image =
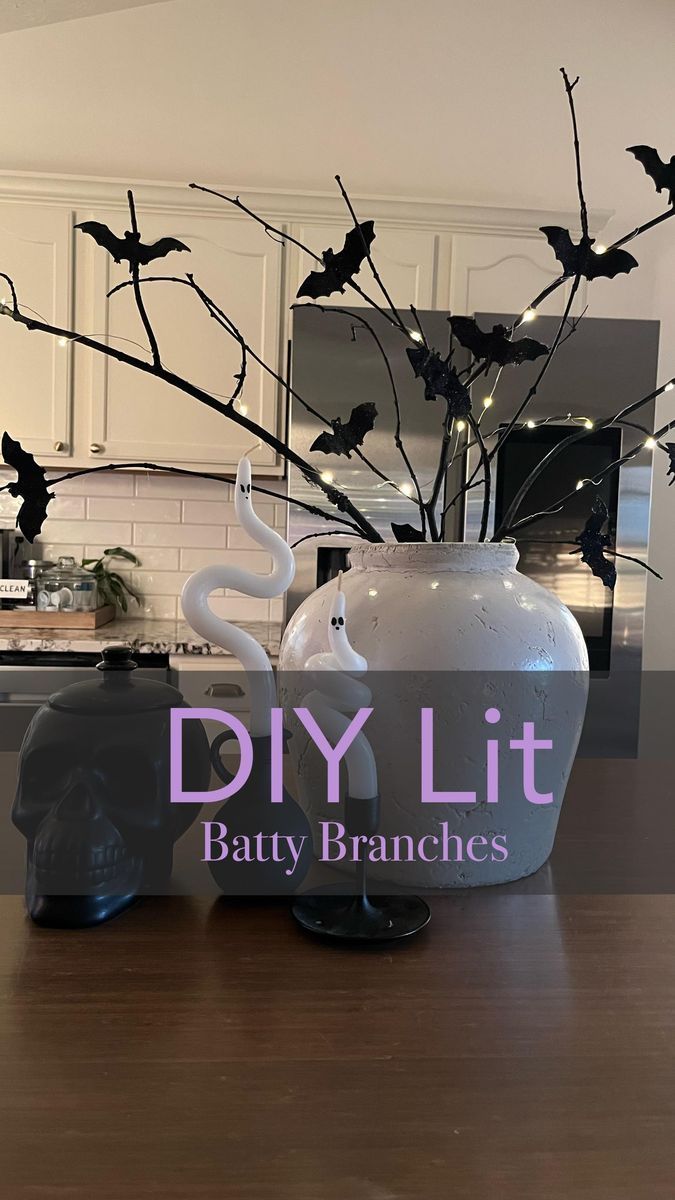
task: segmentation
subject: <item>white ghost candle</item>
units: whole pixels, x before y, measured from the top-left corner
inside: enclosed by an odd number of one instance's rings
[[[295,572],[294,556],[286,541],[259,518],[252,507],[251,462],[244,456],[238,465],[235,489],[235,509],[240,525],[258,545],[270,552],[273,563],[272,573],[265,575],[258,575],[236,566],[214,565],[194,573],[184,586],[181,601],[185,619],[194,630],[207,641],[226,649],[240,661],[248,676],[251,702],[251,735],[266,736],[270,734],[270,711],[276,704],[276,692],[271,664],[263,647],[248,633],[216,615],[209,606],[209,597],[215,589],[227,588],[252,597],[273,598],[284,594],[293,580]]]
[[[314,716],[322,732],[335,746],[350,725],[344,713],[356,713],[359,709],[369,707],[372,699],[370,689],[356,677],[367,673],[368,661],[353,649],[349,641],[347,623],[346,599],[341,587],[343,577],[341,572],[330,612],[328,631],[329,652],[322,652],[311,656],[305,663],[305,669],[311,673],[315,690],[305,697],[303,704]],[[354,739],[345,754],[349,796],[358,799],[372,799],[378,795],[377,770],[372,748],[362,730]]]

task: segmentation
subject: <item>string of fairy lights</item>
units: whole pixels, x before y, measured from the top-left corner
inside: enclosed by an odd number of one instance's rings
[[[573,425],[582,426],[590,432],[594,429],[594,422],[589,416],[566,413],[559,416],[551,416],[537,420],[530,418],[517,427],[521,429],[537,430],[553,422],[564,420]],[[490,389],[482,400],[482,410],[476,419],[479,426],[485,414],[495,405],[495,392],[504,368],[500,366]],[[412,498],[414,493],[412,481],[385,480],[376,487],[392,486],[406,498]],[[535,307],[527,306],[512,324],[514,331],[522,325],[533,322],[539,316]],[[456,435],[455,449],[450,460],[450,465],[454,460],[461,435],[468,430],[467,422],[462,419],[452,419],[451,433]],[[124,342],[143,350],[147,348],[132,339],[105,332],[100,334],[90,334],[86,336]],[[660,445],[658,438],[650,434],[631,452],[631,456],[643,449],[651,452]],[[320,473],[321,480],[329,485],[335,482],[335,473],[327,468]],[[79,340],[62,336],[55,341],[59,349],[67,349],[70,344]],[[675,381],[671,380],[655,392],[655,396],[675,390]],[[596,485],[594,478],[584,478],[577,481],[576,490],[581,490],[589,485]],[[411,329],[409,335],[413,341],[424,345],[424,337],[420,331]],[[238,411],[245,416],[248,412],[248,406],[238,397],[237,404]],[[0,297],[0,314],[9,309],[8,297]],[[600,255],[606,252],[607,247],[601,243],[593,247],[594,253]],[[40,313],[26,305],[22,304],[25,309],[44,321]],[[499,432],[496,428],[483,436],[489,440]],[[217,398],[219,393],[212,392]]]

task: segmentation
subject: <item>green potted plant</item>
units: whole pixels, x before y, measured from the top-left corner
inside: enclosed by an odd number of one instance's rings
[[[110,564],[112,560],[124,560],[138,567],[141,561],[131,552],[118,546],[104,551],[100,558],[86,558],[82,560],[82,566],[94,575],[97,582],[99,603],[103,605],[112,605],[126,614],[128,610],[129,598],[139,605],[142,597],[134,590],[126,579],[116,571],[111,569]]]

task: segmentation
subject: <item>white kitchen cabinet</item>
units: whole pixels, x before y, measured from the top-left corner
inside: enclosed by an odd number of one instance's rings
[[[411,229],[380,224],[375,220],[376,237],[371,247],[372,257],[393,302],[403,312],[408,311],[411,304],[420,309],[436,307],[436,283],[439,237],[434,231]],[[346,234],[352,228],[348,218],[332,223],[305,223],[290,228],[294,237],[319,255],[330,246],[336,252],[342,248]],[[322,269],[310,257],[296,249],[289,274],[291,285],[289,298],[292,303],[301,283],[310,271]],[[354,280],[383,307],[387,306],[365,262]],[[319,302],[328,305],[343,305],[349,307],[363,307],[366,302],[348,286],[343,294],[338,293],[327,299],[320,298]]]
[[[105,356],[96,356],[93,368],[87,455],[90,461],[152,461],[198,469],[229,471],[246,452],[260,472],[271,474],[281,471],[275,452],[246,430],[163,382]],[[187,271],[230,317],[256,352],[278,372],[281,365],[282,247],[251,222],[237,216],[195,215],[188,211],[148,212],[139,207],[138,217],[143,239],[149,243],[164,235],[173,235],[190,246],[190,253],[174,252],[145,270],[143,274],[184,276]],[[143,289],[146,307],[155,331],[163,365],[225,402],[230,398],[241,363],[240,346],[220,328],[189,287],[154,282]],[[150,361],[147,341],[130,286],[107,299],[108,290],[129,277],[125,264],[116,265],[104,249],[95,246],[91,256],[93,327],[112,344]],[[236,405],[258,424],[276,434],[279,424],[279,384],[249,358],[244,389]],[[128,213],[99,211],[78,214],[78,220],[100,219],[120,234],[128,225]]]
[[[43,461],[68,461],[72,456],[71,351],[51,336],[27,329],[3,317],[0,322],[0,425]],[[70,327],[72,307],[72,214],[67,208],[47,205],[32,206],[0,202],[0,269],[13,279],[22,311],[61,327]],[[5,280],[0,280],[0,301],[11,305],[10,290]]]
[[[246,451],[259,475],[280,475],[284,468],[273,451],[246,431],[167,384],[92,351],[0,320],[0,423],[50,467],[147,460],[194,469],[231,472]],[[405,314],[411,306],[467,313],[484,310],[508,312],[523,306],[557,274],[555,259],[536,227],[550,223],[574,226],[574,214],[484,208],[382,197],[354,200],[360,217],[375,219],[374,259],[396,306]],[[100,220],[120,235],[130,224],[119,182],[0,172],[0,268],[15,278],[21,303],[55,325],[74,328],[150,361],[146,337],[129,287],[108,300],[107,291],[130,276],[84,233],[72,231],[75,221]],[[193,274],[224,309],[266,363],[285,375],[288,340],[292,330],[289,308],[304,277],[317,264],[293,244],[283,245],[252,220],[229,209],[222,201],[170,184],[140,184],[135,188],[141,233],[146,242],[170,234],[190,245],[192,253],[176,253],[152,265],[145,274]],[[223,400],[231,395],[241,363],[238,344],[221,331],[188,288],[156,282],[143,290],[165,365]],[[351,225],[339,197],[254,191],[242,197],[249,206],[320,254],[330,245],[338,252]],[[284,388],[251,360],[241,401],[252,421],[279,436],[284,427]],[[359,295],[349,289],[326,300],[327,305],[364,306]],[[357,278],[371,296],[381,300],[366,263]],[[559,312],[566,296],[561,288],[544,311]],[[594,232],[600,229],[607,214],[593,214]],[[581,287],[575,309],[585,302]]]
[[[452,266],[449,307],[453,313],[468,315],[482,311],[510,313],[523,311],[541,290],[558,277],[560,271],[552,251],[538,230],[534,236],[512,236],[505,234],[454,234],[452,240]],[[568,290],[561,288],[546,302],[545,313],[550,314],[562,313]],[[574,304],[574,313],[584,308],[586,285],[583,280]]]

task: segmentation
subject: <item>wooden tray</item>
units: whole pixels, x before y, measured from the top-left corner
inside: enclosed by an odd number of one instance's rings
[[[0,628],[47,630],[48,629],[95,629],[112,621],[117,613],[113,605],[107,605],[91,611],[53,612],[43,612],[17,609],[13,610],[0,610]]]

